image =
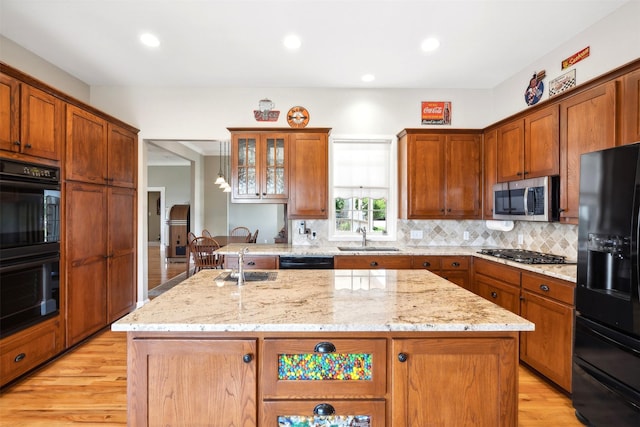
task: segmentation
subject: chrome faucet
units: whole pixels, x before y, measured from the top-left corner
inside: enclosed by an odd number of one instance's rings
[[[243,285],[245,281],[244,270],[244,254],[248,252],[249,251],[248,247],[243,247],[238,253],[238,266],[237,283],[238,287]]]
[[[366,235],[367,234],[366,227],[362,226],[357,229],[357,232],[362,233],[362,247],[366,247],[367,244]]]

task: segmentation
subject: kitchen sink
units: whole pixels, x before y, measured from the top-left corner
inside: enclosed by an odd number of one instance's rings
[[[265,272],[245,271],[244,274],[245,282],[268,281],[272,281],[276,280],[277,276],[277,272]],[[215,278],[215,281],[226,281],[237,282],[238,276],[239,275],[235,272],[231,273],[225,273],[221,274]]]
[[[398,248],[390,247],[383,247],[369,246],[361,247],[363,246],[358,246],[356,247],[339,247],[337,248],[341,251],[362,252],[374,252],[395,251],[399,251],[399,249]]]

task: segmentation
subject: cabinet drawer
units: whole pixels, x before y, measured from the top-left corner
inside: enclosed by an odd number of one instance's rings
[[[470,262],[469,257],[463,256],[444,256],[441,260],[441,270],[468,270]]]
[[[491,277],[514,286],[520,287],[520,270],[506,265],[477,258],[474,261],[474,274],[480,274]]]
[[[382,255],[378,256],[338,255],[334,257],[334,268],[337,269],[411,269],[412,261],[410,256]]]
[[[436,271],[440,270],[442,258],[438,256],[412,256],[412,269],[426,269],[432,271]]]
[[[308,425],[355,426],[364,425],[374,427],[385,427],[385,400],[323,400],[321,401],[269,401],[263,402],[262,425],[266,427],[276,427],[284,425]],[[335,419],[323,417],[323,424],[313,422],[314,414],[319,415],[324,412],[333,412]]]
[[[278,256],[258,255],[244,255],[244,269],[278,269]],[[238,256],[225,255],[225,260],[224,264],[226,269],[234,269],[238,268]]]
[[[262,369],[263,399],[344,398],[383,398],[386,390],[386,341],[382,339],[337,339],[333,340],[319,339],[264,339]]]
[[[2,385],[7,383],[50,359],[63,350],[63,339],[59,320],[55,319],[44,322],[30,329],[17,333],[6,338],[1,341],[0,371],[2,374]]]
[[[574,305],[574,295],[575,285],[569,282],[541,275],[526,272],[522,272],[522,288],[532,292],[570,305]]]
[[[494,280],[490,278],[476,278],[475,287],[478,295],[518,315],[520,314],[520,289]]]

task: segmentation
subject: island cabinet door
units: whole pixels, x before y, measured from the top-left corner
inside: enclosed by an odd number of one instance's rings
[[[210,425],[251,427],[257,425],[257,414],[256,341],[252,339],[134,339],[129,339],[128,364],[128,423],[129,427],[140,426],[206,426]]]
[[[351,398],[364,399],[384,398],[386,390],[386,339],[340,339],[330,340],[324,339],[265,339],[261,360],[262,364],[261,376],[263,399],[299,399],[322,398],[347,399]]]
[[[261,426],[266,427],[293,426],[320,426],[343,427],[385,427],[385,400],[319,400],[317,401],[265,401],[262,406]]]
[[[392,427],[437,426],[511,427],[517,426],[517,381],[518,355],[517,332],[510,336],[490,338],[455,338],[393,339],[391,360],[392,378]]]

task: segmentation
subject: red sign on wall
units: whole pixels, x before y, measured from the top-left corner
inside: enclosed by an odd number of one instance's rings
[[[422,102],[421,117],[421,123],[424,125],[447,125],[451,124],[451,113],[452,111],[451,102],[437,102],[429,101],[427,102]]]
[[[562,61],[562,65],[561,69],[563,70],[575,64],[588,57],[589,57],[590,53],[590,48],[588,45],[587,47],[578,52],[574,54],[568,58]]]

